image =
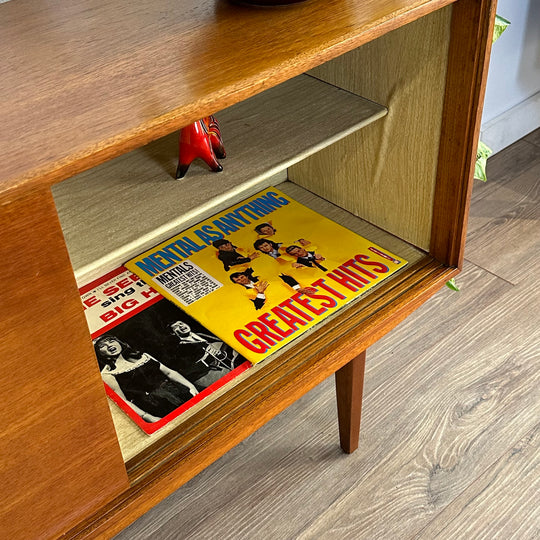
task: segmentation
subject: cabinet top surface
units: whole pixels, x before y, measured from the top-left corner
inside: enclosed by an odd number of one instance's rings
[[[0,33],[3,52],[0,62],[0,117],[2,128],[0,132],[0,192],[36,183],[49,185],[167,134],[201,117],[218,111],[370,40],[385,32],[452,2],[452,0],[313,0],[286,8],[250,8],[231,4],[225,0],[140,0],[105,2],[99,0],[51,1],[13,0],[0,5]]]

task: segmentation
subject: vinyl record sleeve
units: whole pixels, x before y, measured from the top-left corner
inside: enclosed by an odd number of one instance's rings
[[[191,317],[161,295],[128,269],[121,267],[80,288],[80,294],[107,395],[147,434],[153,433],[204,399],[250,367],[250,363]]]
[[[351,301],[383,281],[406,265],[407,261],[301,204],[273,186],[175,236],[127,262],[126,266],[166,297],[175,303],[253,363],[261,361]]]

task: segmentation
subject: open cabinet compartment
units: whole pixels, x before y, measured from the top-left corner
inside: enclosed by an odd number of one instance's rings
[[[94,141],[84,151],[74,150],[72,155],[36,156],[31,127],[27,127],[31,150],[27,170],[8,166],[0,198],[5,228],[14,239],[8,247],[20,254],[16,258],[5,248],[8,337],[1,354],[12,357],[28,325],[38,326],[35,343],[29,343],[22,356],[56,358],[46,334],[53,329],[70,341],[73,356],[49,373],[36,371],[25,385],[47,390],[49,403],[34,419],[23,420],[15,407],[3,441],[14,461],[7,470],[8,482],[20,494],[4,507],[5,523],[26,523],[14,533],[27,536],[36,530],[22,517],[31,505],[45,535],[84,537],[113,534],[176,489],[328,376],[340,369],[400,322],[460,270],[473,159],[494,13],[491,0],[405,1],[391,9],[381,0],[376,6],[333,0],[334,6],[324,6],[326,19],[307,37],[296,26],[315,27],[322,14],[309,2],[299,8],[303,21],[289,21],[284,29],[302,51],[294,51],[281,39],[277,56],[239,52],[247,43],[230,34],[222,57],[205,56],[210,70],[220,64],[224,71],[223,85],[214,77],[204,78],[197,47],[199,26],[189,50],[188,80],[172,116],[155,115],[138,128],[113,119],[104,129],[85,118]],[[201,407],[162,435],[135,442],[114,429],[76,288],[116,267],[134,255],[269,185],[277,185],[296,199],[409,260],[409,266],[262,365],[206,407]],[[228,154],[224,172],[217,176],[193,165],[184,181],[175,181],[177,128],[213,112],[222,123]],[[235,7],[226,5],[208,17],[212,2],[188,1],[194,20],[217,21],[215,30],[237,27]],[[277,40],[266,28],[284,16],[272,11],[264,21],[257,13],[245,11],[243,17],[261,31],[253,42]],[[39,454],[39,473],[33,474],[36,451],[18,452],[28,442],[45,434],[49,451]],[[61,133],[52,121],[55,148],[71,148],[69,134]],[[239,61],[243,75],[232,80],[227,62]],[[161,85],[167,77],[163,56],[155,60]],[[50,304],[61,284],[62,305],[56,312]],[[132,215],[110,218],[124,203]],[[143,93],[147,74],[140,74],[141,82],[128,81]],[[52,423],[53,412],[63,414],[67,424]],[[103,105],[103,119],[112,111],[114,99]],[[23,408],[28,397],[20,391],[15,397]],[[39,263],[40,255],[52,261],[45,270]],[[301,99],[307,84],[313,100]],[[22,374],[14,357],[10,369]],[[117,443],[125,437],[124,458]],[[25,490],[25,483],[34,482],[36,489]],[[231,126],[230,146],[227,140],[227,125]],[[196,186],[186,194],[185,185]]]

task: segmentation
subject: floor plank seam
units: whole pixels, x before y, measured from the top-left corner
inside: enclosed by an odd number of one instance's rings
[[[540,144],[533,140],[529,140],[529,136],[530,136],[535,132],[531,132],[531,133],[524,137],[523,140],[526,143],[535,147],[540,147]]]
[[[474,262],[466,257],[465,256],[465,261],[469,264],[478,268],[482,270],[488,274],[504,282],[513,287],[516,287],[516,285],[505,278],[501,276],[500,276],[486,268]],[[459,276],[458,274],[457,279],[459,282]]]
[[[534,130],[534,131],[528,134],[524,139],[525,142],[534,146],[540,148],[540,138],[538,139],[539,141],[539,143],[536,142],[536,140],[529,140],[529,136],[530,138],[534,132],[538,130]]]
[[[354,483],[344,492],[342,492],[336,497],[332,501],[330,505],[329,503],[327,510],[321,514],[315,517],[308,523],[298,531],[296,535],[296,539],[300,539],[314,526],[329,509],[333,508],[335,504],[342,500],[346,498],[354,491],[358,484]],[[360,451],[359,448],[356,452]]]

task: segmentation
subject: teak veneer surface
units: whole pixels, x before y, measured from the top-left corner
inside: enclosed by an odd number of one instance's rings
[[[95,0],[70,2],[55,0],[45,3],[20,0],[0,5],[0,31],[4,52],[0,61],[0,120],[2,124],[0,139],[0,190],[6,190],[29,182],[54,183],[163,136],[205,115],[215,112],[279,83],[451,2],[447,0],[315,0],[284,9],[264,9],[240,7],[223,0],[174,0],[102,2]]]
[[[171,433],[124,465],[105,399],[62,233],[49,189],[50,185],[165,135],[201,117],[232,105],[447,5],[453,0],[313,0],[288,9],[264,10],[236,7],[223,0],[140,0],[105,3],[94,0],[72,2],[19,0],[0,4],[0,31],[4,52],[1,59],[0,146],[0,216],[6,238],[2,252],[2,358],[7,367],[2,389],[17,404],[9,409],[2,440],[7,459],[0,467],[10,497],[2,512],[9,525],[7,537],[54,536],[74,526],[68,534],[94,536],[119,530],[364,350],[410,314],[455,273],[461,260],[472,164],[489,47],[486,42],[493,22],[494,0],[458,0],[453,13],[430,254],[421,266],[410,267],[367,299],[364,311],[359,304],[313,334],[313,338],[300,343],[243,383],[231,398],[218,397],[224,410],[195,415],[190,431]],[[62,423],[62,413],[71,421]]]
[[[0,229],[2,233],[3,256],[0,266],[1,291],[0,296],[0,357],[2,364],[0,391],[2,407],[2,430],[0,438],[0,537],[11,540],[34,538],[38,530],[41,538],[50,538],[65,530],[68,524],[79,520],[128,486],[128,479],[108,409],[98,368],[51,193],[45,192],[30,193],[12,202],[0,197]]]

